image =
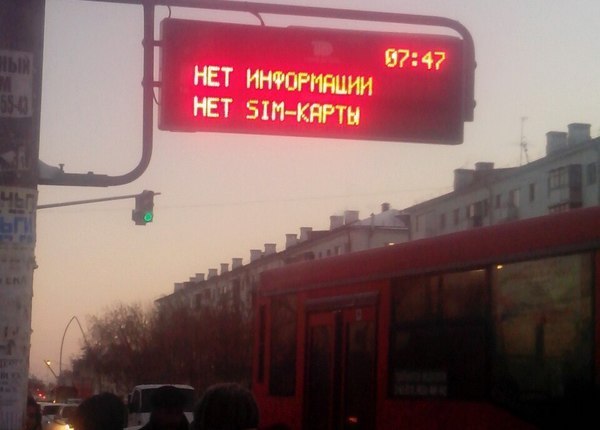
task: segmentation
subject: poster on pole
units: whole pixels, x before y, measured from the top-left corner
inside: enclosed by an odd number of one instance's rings
[[[28,156],[29,149],[35,147],[30,135],[24,131],[28,128],[33,115],[34,106],[33,89],[34,78],[33,53],[13,50],[0,49],[0,173],[11,172],[24,172],[31,168],[34,157]]]
[[[29,248],[33,249],[35,242],[35,211],[37,200],[37,191],[31,189],[12,187],[0,187],[0,249],[13,246]]]
[[[19,187],[0,187],[0,328],[0,401],[0,430],[18,428],[22,418],[22,405],[27,393],[27,380],[30,345],[32,300],[33,290],[33,273],[35,266],[34,250],[35,244],[35,211],[38,191]]]
[[[19,118],[26,118],[32,116],[33,74],[33,54],[28,52],[5,50],[0,50],[0,117]]]

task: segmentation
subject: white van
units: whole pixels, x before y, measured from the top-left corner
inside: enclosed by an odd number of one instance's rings
[[[147,384],[135,386],[128,398],[128,429],[133,430],[145,425],[149,421],[152,406],[151,402],[154,392],[163,385],[172,385],[181,391],[184,395],[185,400],[184,411],[189,423],[193,418],[193,409],[195,401],[195,392],[194,388],[188,385],[166,384]]]

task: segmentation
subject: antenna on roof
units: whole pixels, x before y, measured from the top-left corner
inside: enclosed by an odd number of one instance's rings
[[[524,123],[527,118],[528,117],[523,116],[522,118],[521,116],[521,123],[520,144],[520,149],[521,147],[520,156],[520,165],[522,165],[522,160],[524,154],[526,162],[527,163],[529,163],[528,150],[527,146],[527,142],[524,136]]]

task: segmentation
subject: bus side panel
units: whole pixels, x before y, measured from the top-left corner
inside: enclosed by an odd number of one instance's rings
[[[259,318],[255,318],[255,331],[257,335],[254,344],[254,357],[262,356],[264,361],[260,363],[255,359],[253,364],[254,374],[253,392],[260,412],[260,428],[267,428],[281,424],[285,424],[289,430],[302,430],[302,401],[303,393],[301,379],[304,375],[303,360],[296,359],[296,373],[295,394],[291,396],[272,396],[269,391],[269,385],[271,362],[271,329],[272,325],[271,312],[271,297],[258,298],[255,310],[259,312],[261,308],[265,310],[264,315],[264,327],[261,327]],[[305,347],[302,341],[304,337],[305,324],[302,316],[304,312],[304,298],[302,294],[296,294],[297,308],[296,357],[303,357]],[[264,346],[258,340],[261,330],[264,330]],[[259,372],[263,374],[263,380],[258,379]],[[259,368],[262,363],[262,373]],[[260,348],[264,348],[261,354]]]
[[[291,419],[288,418],[291,428],[300,430],[303,426],[304,418],[304,401],[305,391],[304,380],[305,376],[306,334],[306,328],[305,307],[306,295],[300,292],[297,296],[297,312],[296,359],[296,391],[295,404],[296,408],[293,414],[288,415]]]
[[[302,420],[295,417],[302,417],[302,403],[295,397],[291,397],[287,398],[283,397],[263,396],[257,397],[257,401],[260,413],[260,429],[267,429],[273,426],[284,424],[286,429],[293,430],[301,430],[302,426]]]
[[[443,400],[419,400],[385,400],[382,404],[382,410],[378,417],[378,429],[395,429],[399,430],[406,429],[435,430],[439,429],[450,430],[476,429],[481,430],[533,430],[537,427],[519,420],[512,415],[490,404],[481,402],[467,402]]]
[[[377,374],[377,402],[376,415],[378,424],[376,428],[382,428],[380,418],[384,412],[386,400],[390,391],[388,374],[389,364],[390,336],[391,312],[391,282],[388,278],[385,283],[381,288],[381,293],[379,309],[378,332],[378,354],[377,359],[378,363]]]
[[[593,352],[595,360],[593,372],[595,376],[596,396],[600,396],[600,322],[600,251],[596,251],[594,258],[594,268],[593,273],[595,277],[594,280],[594,291],[595,307],[593,316],[595,323],[594,329],[595,333],[594,351]]]

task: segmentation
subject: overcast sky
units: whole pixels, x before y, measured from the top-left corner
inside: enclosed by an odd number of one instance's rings
[[[162,194],[155,198],[155,222],[142,228],[131,222],[132,199],[39,211],[37,219],[37,269],[34,275],[33,328],[30,369],[34,375],[51,381],[52,376],[42,362],[47,358],[58,364],[61,338],[70,318],[77,315],[86,330],[89,315],[99,315],[119,303],[151,304],[154,300],[173,291],[173,285],[237,257],[249,262],[249,250],[273,243],[283,250],[286,233],[299,233],[300,226],[327,229],[330,215],[358,209],[362,219],[380,211],[380,203],[387,202],[399,209],[450,191],[455,168],[472,168],[477,161],[493,161],[496,167],[517,166],[524,158],[520,150],[522,117],[530,161],[544,155],[546,131],[566,131],[569,122],[591,123],[592,136],[600,135],[600,57],[598,53],[600,3],[596,0],[438,0],[401,1],[395,0],[315,0],[284,3],[442,16],[461,22],[474,36],[476,54],[475,121],[466,124],[464,144],[456,146],[205,133],[186,134],[154,130],[154,154],[146,174],[131,184],[109,188],[40,186],[40,204],[132,194],[148,189]],[[141,147],[142,7],[77,0],[46,0],[46,18],[40,159],[51,165],[64,164],[68,173],[94,172],[113,175],[127,173],[138,163]],[[255,16],[172,9],[173,17],[256,23]],[[65,337],[62,368],[68,368],[71,355],[77,354],[83,338],[73,324]],[[267,16],[266,25],[323,25],[316,21]],[[169,14],[165,7],[157,10],[157,22]],[[362,23],[361,28],[381,29],[381,25]]]

